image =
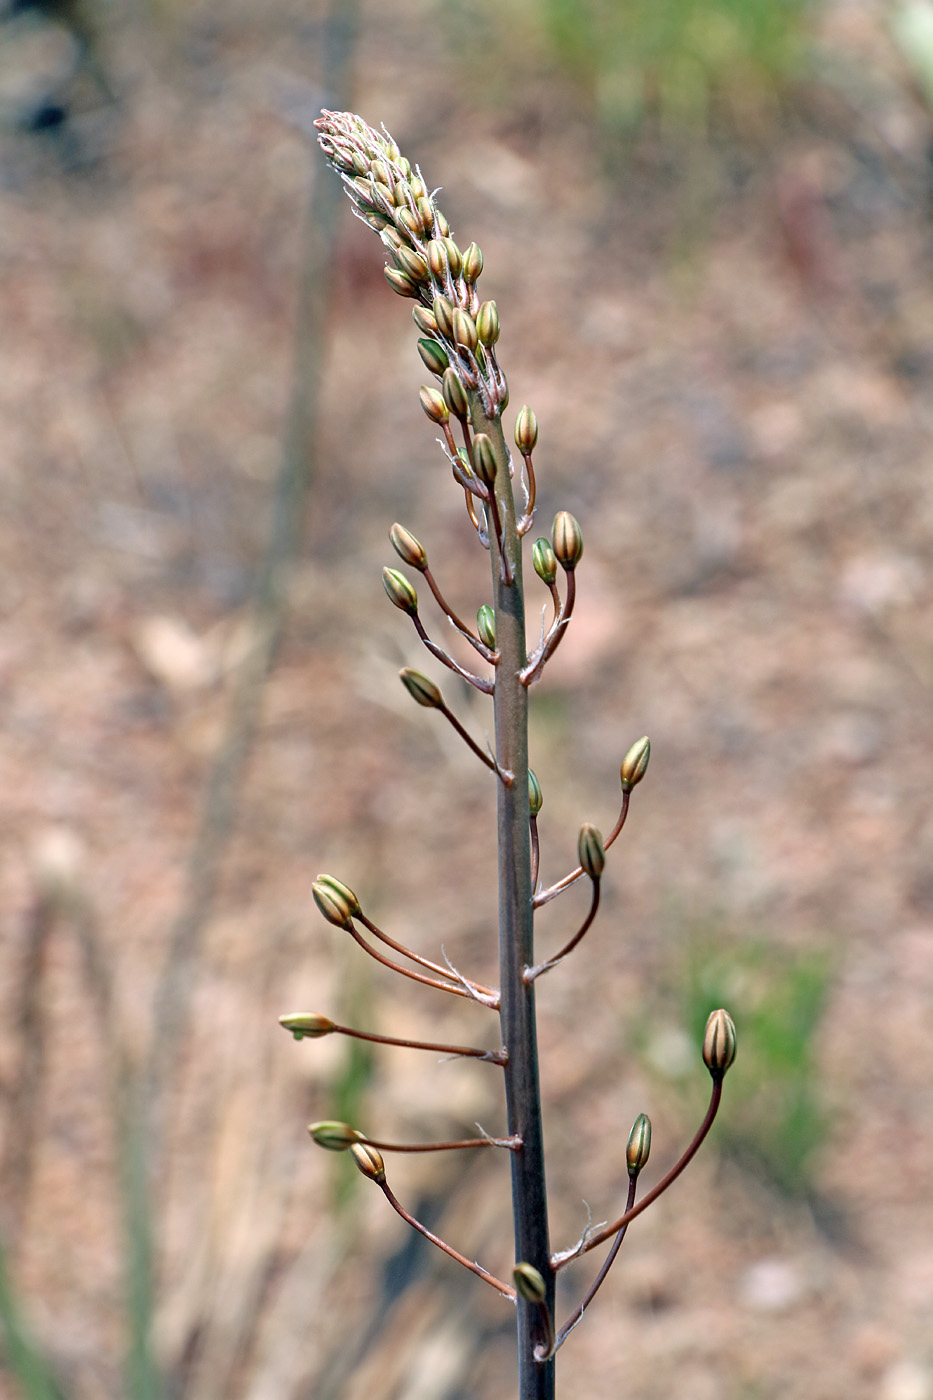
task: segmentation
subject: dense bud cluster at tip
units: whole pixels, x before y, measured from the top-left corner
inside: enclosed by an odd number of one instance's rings
[[[517,1292],[527,1302],[538,1304],[543,1304],[546,1299],[546,1287],[544,1279],[539,1270],[529,1263],[520,1261],[513,1269],[513,1278]]]
[[[279,1022],[282,1027],[292,1033],[296,1041],[305,1038],[318,1038],[332,1033],[335,1028],[334,1022],[322,1015],[315,1013],[291,1013],[279,1017]]]
[[[713,1012],[708,1019],[703,1041],[703,1060],[714,1079],[721,1079],[734,1061],[736,1053],[736,1027],[731,1017],[723,1008]]]
[[[633,744],[623,759],[620,770],[621,785],[624,791],[629,791],[642,780],[647,769],[650,757],[651,746],[648,736],[644,736]]]
[[[359,1140],[362,1135],[345,1122],[334,1120],[325,1120],[309,1124],[307,1131],[317,1145],[327,1150],[338,1152],[348,1151]]]
[[[499,334],[498,315],[493,301],[480,302],[475,285],[483,270],[483,254],[474,241],[462,250],[452,237],[448,223],[421,175],[400,152],[388,132],[375,130],[353,113],[324,111],[316,123],[320,144],[330,164],[340,173],[356,215],[378,233],[390,256],[384,277],[397,294],[420,302],[416,311],[433,307],[439,298],[446,303],[447,315],[435,317],[433,328],[418,322],[420,330],[437,341],[439,349],[456,368],[466,392],[480,395],[485,414],[495,419],[508,401],[507,386],[493,349]],[[418,346],[423,360],[436,373],[423,348]]]
[[[605,865],[605,852],[602,835],[596,827],[589,823],[584,823],[580,831],[578,841],[578,856],[580,865],[586,875],[593,881],[600,879]]]
[[[641,1112],[636,1119],[631,1131],[627,1146],[626,1155],[628,1172],[630,1177],[636,1177],[646,1164],[649,1158],[651,1143],[651,1122],[647,1115]]]
[[[441,692],[437,685],[422,673],[410,668],[404,668],[399,672],[399,676],[407,691],[418,704],[426,708],[438,708],[443,704]]]
[[[543,804],[543,795],[539,780],[533,770],[529,768],[528,772],[529,786],[529,801],[530,815],[535,818],[539,813]]]
[[[357,1142],[348,1149],[362,1175],[375,1182],[379,1183],[384,1181],[386,1176],[384,1161],[381,1153],[369,1144]]]

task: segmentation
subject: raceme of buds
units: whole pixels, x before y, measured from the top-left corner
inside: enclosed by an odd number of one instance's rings
[[[486,347],[491,347],[498,340],[500,332],[499,318],[495,301],[488,300],[482,303],[479,308],[476,317],[476,328],[479,341]]]
[[[383,584],[386,594],[392,603],[401,610],[413,615],[417,612],[418,604],[417,592],[412,584],[400,571],[386,567],[383,570]]]
[[[434,388],[429,386],[422,386],[419,392],[419,396],[422,408],[430,420],[442,426],[449,421],[449,410],[442,394]]]
[[[519,414],[515,426],[515,444],[524,456],[530,455],[537,443],[538,429],[535,415],[528,405],[524,405]]]
[[[627,1143],[626,1156],[629,1176],[635,1178],[647,1163],[649,1157],[651,1144],[651,1122],[645,1113],[640,1113],[634,1123]]]
[[[352,907],[346,899],[326,883],[319,879],[312,884],[312,895],[315,903],[326,920],[338,927],[349,929],[353,915]]]
[[[497,463],[492,442],[488,434],[476,433],[473,442],[473,464],[476,475],[481,482],[488,487],[493,487],[497,470]]]
[[[447,353],[439,343],[432,339],[419,339],[417,343],[419,356],[427,369],[438,376],[442,376],[449,363]]]
[[[599,880],[603,872],[605,861],[605,851],[602,836],[596,827],[589,823],[584,823],[580,831],[578,841],[578,852],[579,862],[585,874],[592,880]]]
[[[539,1270],[529,1263],[525,1262],[518,1262],[513,1270],[513,1278],[517,1292],[525,1301],[536,1304],[543,1304],[546,1300],[546,1285],[543,1277]]]
[[[575,569],[583,554],[583,541],[581,528],[573,515],[566,511],[559,511],[555,518],[552,530],[552,543],[555,556],[565,571],[570,572]]]
[[[316,882],[327,888],[346,904],[352,917],[358,917],[362,912],[360,902],[353,890],[345,884],[329,874],[319,874]]]
[[[315,1013],[291,1013],[279,1017],[279,1023],[287,1030],[291,1032],[296,1040],[300,1040],[304,1038],[317,1038],[330,1034],[334,1029],[334,1022],[322,1015]]]
[[[721,1079],[734,1061],[736,1053],[736,1029],[731,1017],[723,1008],[713,1012],[708,1019],[703,1041],[703,1059],[714,1080]]]
[[[443,704],[441,692],[437,686],[426,676],[412,668],[404,668],[399,672],[399,676],[407,691],[418,704],[426,708],[437,708]]]
[[[622,761],[620,772],[621,784],[624,792],[628,792],[641,781],[646,771],[650,757],[650,742],[648,737],[644,736],[633,744]]]
[[[420,542],[405,528],[396,522],[392,526],[389,532],[389,538],[395,551],[403,561],[411,567],[423,572],[428,566],[428,562],[426,552]]]
[[[479,636],[486,646],[494,650],[496,645],[496,629],[494,609],[488,604],[483,604],[477,612],[477,628]]]
[[[534,544],[532,554],[534,570],[540,579],[549,587],[555,583],[557,572],[557,560],[550,543],[546,538],[540,537]]]
[[[444,400],[450,412],[463,423],[469,420],[469,404],[462,383],[453,368],[447,368],[443,374],[442,388]]]
[[[307,1131],[317,1145],[328,1150],[338,1152],[346,1151],[359,1141],[361,1134],[347,1123],[336,1120],[325,1120],[309,1124]]]
[[[362,1175],[373,1181],[379,1183],[384,1181],[386,1176],[384,1161],[381,1153],[369,1144],[357,1142],[348,1149]]]
[[[530,815],[535,818],[540,811],[543,804],[543,795],[539,780],[533,770],[529,768],[528,772],[529,784],[529,801]]]

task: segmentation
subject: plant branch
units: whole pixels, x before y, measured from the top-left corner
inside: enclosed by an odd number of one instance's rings
[[[417,611],[412,611],[410,615],[420,638],[428,650],[449,669],[485,694],[493,694],[493,683],[473,674],[462,667],[439,646],[429,638],[421,622]]]
[[[382,1141],[362,1134],[358,1140],[384,1151],[403,1153],[416,1153],[488,1147],[496,1147],[517,1150],[521,1145],[520,1141],[513,1137],[499,1139],[488,1136],[470,1139],[420,1144],[400,1144]]]
[[[557,1351],[580,1321],[586,1309],[590,1304],[604,1281],[620,1249],[627,1230],[627,1223],[619,1229],[611,1248],[600,1270],[587,1293],[559,1331],[552,1350]],[[635,1201],[637,1178],[632,1176],[630,1179],[626,1211],[631,1211]]]
[[[534,967],[527,967],[523,975],[525,982],[529,984],[542,974],[550,970],[566,958],[580,942],[592,924],[596,916],[600,901],[600,880],[595,878],[592,882],[591,906],[580,928],[560,952],[550,959]]]
[[[446,601],[439,588],[430,568],[425,567],[422,571],[423,576],[440,608],[447,616],[455,628],[474,648],[486,661],[494,663],[496,654],[487,647],[458,616]]]
[[[475,1047],[469,1047],[436,1042],[427,1042],[366,1032],[332,1022],[330,1033],[342,1034],[354,1038],[380,1044],[437,1052],[454,1057],[471,1057],[492,1063],[501,1065],[505,1063],[506,1056],[502,1050],[490,1051]],[[384,1146],[375,1142],[375,1146]]]
[[[361,909],[355,916],[372,935],[394,951],[411,960],[428,971],[450,980],[467,981],[458,972],[451,978],[452,969],[449,970],[422,956],[392,938],[380,928]],[[495,995],[495,990],[479,983],[468,983],[477,991],[487,995]]]
[[[579,866],[553,885],[535,894],[534,899],[534,905],[536,909],[546,904],[582,877],[584,873],[583,868]],[[604,851],[609,849],[623,829],[628,814],[631,792],[624,790],[621,805],[620,814],[612,830],[603,843]]]
[[[514,1301],[516,1296],[515,1289],[497,1278],[477,1263],[468,1259],[425,1227],[403,1207],[394,1195],[384,1178],[378,1183],[390,1205],[411,1227],[459,1263],[491,1286],[504,1296]]]
[[[466,986],[459,986],[450,981],[444,981],[417,973],[383,956],[364,939],[350,923],[346,929],[361,948],[382,965],[410,979],[449,993],[473,1000],[482,1000],[481,996],[476,996]],[[495,1006],[497,1002],[489,1001],[482,1003]]]

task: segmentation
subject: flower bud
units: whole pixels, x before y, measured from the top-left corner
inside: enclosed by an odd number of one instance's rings
[[[426,415],[434,422],[439,425],[445,425],[449,420],[449,410],[442,394],[432,387],[428,386],[422,386],[419,392],[421,405]]]
[[[642,779],[646,771],[650,757],[650,741],[648,737],[644,736],[633,744],[622,761],[620,775],[623,792],[630,792]]]
[[[472,352],[476,350],[478,342],[478,337],[476,324],[470,314],[458,307],[453,310],[452,323],[453,339],[456,344]]]
[[[650,1154],[651,1138],[651,1120],[642,1112],[636,1119],[629,1136],[626,1153],[628,1171],[630,1178],[635,1178],[647,1163]]]
[[[370,168],[370,173],[375,180],[387,186],[389,177],[387,167],[383,161],[378,158],[372,161]]]
[[[438,239],[432,239],[426,244],[425,253],[428,267],[433,277],[438,280],[442,280],[446,272],[448,260],[447,251],[442,241]]]
[[[419,304],[413,308],[413,319],[417,327],[426,335],[433,336],[438,333],[438,328],[436,320],[432,312],[428,310]]]
[[[351,905],[341,894],[327,883],[319,879],[312,884],[312,895],[319,910],[327,921],[340,928],[350,928],[353,912]]]
[[[318,874],[317,882],[328,889],[345,902],[349,910],[351,917],[357,917],[362,913],[360,901],[352,889],[345,884],[329,874]]]
[[[513,1268],[513,1278],[517,1292],[527,1303],[542,1304],[546,1301],[546,1285],[542,1274],[532,1265],[526,1262],[520,1262]]]
[[[529,807],[531,816],[536,817],[540,811],[543,804],[543,795],[539,780],[533,770],[529,768],[528,772],[529,788]]]
[[[476,476],[487,487],[492,488],[497,472],[497,463],[492,442],[488,435],[483,433],[476,433],[473,442],[473,465]]]
[[[482,273],[483,267],[483,254],[475,241],[470,243],[463,254],[462,276],[467,283],[472,285]]]
[[[418,605],[417,593],[414,587],[410,582],[400,571],[386,567],[383,571],[383,584],[386,594],[395,607],[413,616],[417,611]]]
[[[410,279],[415,282],[427,281],[428,277],[427,266],[422,256],[403,246],[395,251],[395,256],[401,271]]]
[[[546,538],[540,537],[534,544],[532,554],[534,570],[540,579],[549,587],[555,583],[557,571],[557,560],[550,543]]]
[[[409,201],[412,196],[411,185],[405,180],[400,180],[396,182],[393,192],[393,201],[397,208],[408,207]]]
[[[524,456],[530,455],[537,443],[538,429],[535,415],[528,405],[524,405],[521,410],[516,421],[514,434],[516,445]]]
[[[384,1161],[381,1153],[374,1147],[366,1143],[358,1142],[350,1147],[350,1153],[361,1173],[369,1179],[377,1183],[383,1182],[386,1176]]]
[[[713,1012],[708,1019],[703,1041],[703,1059],[714,1080],[721,1080],[735,1059],[736,1051],[736,1029],[731,1017],[723,1008]]]
[[[322,1015],[315,1013],[292,1013],[279,1017],[279,1023],[285,1029],[291,1032],[296,1040],[300,1040],[304,1038],[318,1038],[330,1034],[334,1029],[334,1022]]]
[[[431,233],[435,224],[435,209],[426,195],[418,197],[416,203],[418,213],[422,221],[423,226],[426,232]]]
[[[444,400],[448,407],[450,412],[462,422],[469,421],[469,406],[465,391],[456,371],[449,366],[444,372],[442,387]]]
[[[567,511],[559,511],[555,518],[552,530],[552,544],[556,558],[567,572],[573,572],[583,555],[583,545],[582,532],[576,519]]]
[[[422,673],[410,668],[404,668],[399,672],[399,676],[407,691],[418,704],[426,708],[437,708],[443,705],[441,693],[437,685]]]
[[[419,175],[409,175],[409,181],[413,195],[416,200],[427,196],[427,190],[423,180]]]
[[[405,274],[394,268],[386,266],[384,270],[384,276],[389,285],[398,295],[408,298],[414,298],[418,296],[418,288]]]
[[[390,208],[394,205],[394,201],[391,189],[385,182],[376,180],[373,184],[372,189],[374,202],[380,206],[389,206]]]
[[[445,239],[450,236],[450,229],[449,224],[445,216],[441,210],[435,209],[434,211],[436,224],[439,235]]]
[[[359,1141],[361,1134],[347,1123],[336,1120],[323,1120],[308,1125],[307,1131],[318,1146],[333,1151],[346,1151]]]
[[[496,646],[496,634],[495,613],[493,607],[488,604],[483,604],[477,612],[477,627],[479,636],[486,646],[493,650]]]
[[[446,234],[443,238],[443,243],[447,253],[451,273],[453,277],[459,277],[462,268],[463,260],[461,251],[455,241]]]
[[[590,823],[584,823],[580,831],[578,841],[578,854],[579,862],[585,874],[593,881],[599,880],[603,872],[605,863],[605,851],[602,836],[598,829]]]
[[[396,226],[399,231],[410,238],[420,238],[424,232],[424,225],[419,214],[406,205],[396,211],[394,218]]]
[[[449,358],[442,345],[432,339],[418,339],[417,346],[419,355],[426,368],[435,375],[442,376],[449,363]]]
[[[406,529],[396,522],[389,531],[389,538],[393,547],[403,562],[416,569],[423,572],[428,566],[428,562],[426,552],[420,542]]]
[[[449,340],[453,339],[453,306],[445,296],[438,296],[433,299],[432,309],[438,329],[443,336]]]
[[[479,341],[485,346],[489,347],[496,343],[500,334],[499,318],[495,301],[490,300],[482,303],[479,308],[476,317],[476,328]]]

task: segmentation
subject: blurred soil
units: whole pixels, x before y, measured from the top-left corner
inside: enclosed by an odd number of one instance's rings
[[[541,983],[539,1002],[555,1246],[620,1210],[623,1143],[639,1110],[654,1120],[653,1181],[688,1140],[708,1093],[682,989],[697,947],[735,958],[740,1055],[727,1087],[766,1121],[772,1084],[743,1079],[743,1012],[769,999],[771,970],[821,956],[830,970],[824,1015],[807,1028],[822,1133],[791,1188],[729,1151],[729,1093],[720,1137],[632,1233],[596,1305],[560,1354],[560,1387],[566,1395],[801,1400],[933,1398],[933,1215],[928,1208],[933,1139],[933,818],[931,812],[933,533],[933,233],[928,116],[888,48],[881,15],[856,5],[829,10],[821,37],[849,81],[801,91],[753,130],[667,141],[647,131],[606,160],[568,86],[527,72],[493,98],[445,46],[437,12],[412,0],[392,16],[366,6],[355,63],[355,106],[423,165],[460,241],[482,245],[513,401],[538,413],[539,531],[565,506],[585,531],[576,620],[535,696],[532,760],[543,785],[542,874],[550,882],[573,862],[579,822],[616,820],[620,755],[647,731],[654,756],[606,875],[602,916],[572,960]],[[5,134],[0,145],[0,696],[2,1186],[8,1259],[26,1319],[59,1368],[69,1400],[124,1395],[125,1284],[111,1117],[115,1041],[140,1061],[172,929],[191,898],[189,866],[211,765],[230,727],[230,701],[256,640],[250,607],[265,547],[290,395],[302,253],[326,171],[304,132],[329,94],[320,66],[323,12],[272,0],[125,16],[111,37],[121,104],[90,97],[61,131]],[[175,1396],[505,1400],[514,1393],[509,1307],[412,1237],[346,1161],[310,1147],[308,1120],[349,1114],[372,1135],[414,1141],[504,1127],[495,1069],[401,1050],[362,1057],[337,1038],[294,1045],[275,1025],[281,1011],[311,1009],[388,1034],[494,1044],[487,1012],[393,980],[314,913],[309,883],[323,869],[352,884],[379,925],[482,979],[495,978],[492,789],[487,772],[396,683],[402,664],[442,677],[379,585],[395,518],[425,541],[446,594],[463,615],[488,599],[487,566],[416,399],[422,378],[407,307],[386,291],[376,239],[346,214],[341,227],[303,551],[289,585],[287,618],[195,965],[185,974],[195,1013],[161,1097],[166,1134],[154,1148],[158,1355]],[[499,1274],[510,1269],[507,1164],[488,1153],[390,1160],[395,1193],[434,1228]],[[584,905],[579,890],[546,909],[540,947],[558,948]],[[446,697],[480,740],[490,724],[485,702],[444,678]],[[114,1005],[88,991],[87,950],[99,953]],[[568,1310],[593,1272],[581,1263],[563,1294]]]

